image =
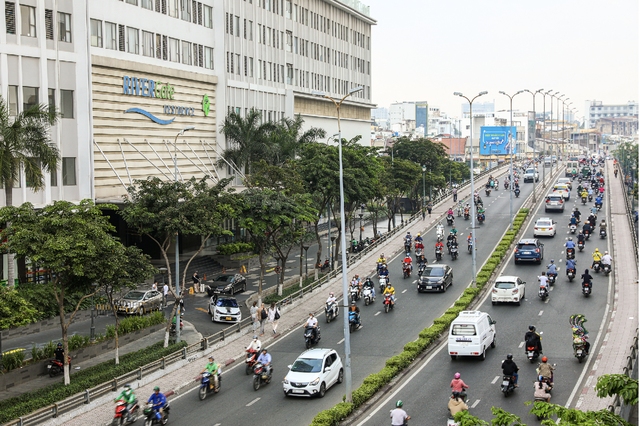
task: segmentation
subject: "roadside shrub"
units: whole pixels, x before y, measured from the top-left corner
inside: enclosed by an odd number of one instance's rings
[[[463,293],[465,295],[470,295],[475,297],[479,292],[479,290],[475,288],[471,287],[469,287],[465,289]]]
[[[2,359],[4,368],[7,372],[12,370],[18,368],[22,367],[25,357],[24,349],[17,349],[3,353]]]
[[[231,243],[222,244],[217,247],[219,254],[224,255],[230,255],[238,253],[253,252],[254,248],[254,243],[235,242]]]
[[[90,344],[90,336],[74,335],[72,335],[72,336],[68,338],[68,342],[69,350],[73,351],[88,345]]]
[[[107,339],[111,339],[115,338],[115,325],[108,325],[106,326],[105,337]]]
[[[457,314],[445,314],[440,317],[435,319],[433,324],[440,324],[446,326],[444,327],[448,327],[453,320],[457,317]]]
[[[386,361],[385,365],[389,367],[395,367],[401,369],[405,368],[407,366],[412,362],[415,357],[412,353],[404,351],[403,352],[390,358]]]
[[[45,358],[43,349],[38,347],[34,344],[31,349],[31,358],[33,361],[37,361],[41,360]]]
[[[368,400],[368,399],[372,397],[378,389],[374,386],[370,384],[364,384],[352,392],[352,399],[354,407],[358,407]]]
[[[53,358],[55,353],[55,350],[56,346],[53,341],[49,341],[42,349],[44,357],[45,358]]]

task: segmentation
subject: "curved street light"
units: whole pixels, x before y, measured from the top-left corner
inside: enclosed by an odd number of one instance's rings
[[[510,101],[510,126],[509,135],[510,139],[509,143],[510,165],[510,191],[509,195],[510,217],[510,229],[513,229],[513,185],[514,181],[513,170],[513,152],[514,148],[513,131],[513,115],[512,104],[513,98],[519,94],[524,92],[524,90],[521,90],[512,95],[509,95],[503,91],[499,91],[499,93],[508,97]],[[517,139],[517,131],[516,133],[516,141]],[[535,175],[534,180],[535,182]]]

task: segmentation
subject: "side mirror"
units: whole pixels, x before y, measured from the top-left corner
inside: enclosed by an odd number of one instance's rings
[[[328,367],[325,367],[324,371],[326,372],[330,372],[332,368],[331,366],[326,366]]]
[[[292,365],[289,365],[287,366],[289,370],[290,369],[292,368]]]
[[[491,324],[493,325],[497,323],[496,322],[495,320],[491,320],[490,323]]]

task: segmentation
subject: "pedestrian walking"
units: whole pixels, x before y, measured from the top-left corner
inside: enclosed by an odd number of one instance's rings
[[[457,202],[457,196],[458,190],[455,186],[452,191],[453,195],[453,201],[456,202]]]
[[[427,210],[430,217],[431,217],[431,216],[433,205],[431,201],[427,204]]]
[[[166,309],[167,305],[167,298],[169,290],[169,287],[167,283],[165,283],[163,287],[163,300],[164,306]]]
[[[279,322],[280,317],[280,313],[275,302],[272,302],[268,311],[268,321],[271,323],[272,327],[273,334],[277,334],[278,320]]]
[[[158,291],[158,282],[156,281],[154,281],[152,285],[152,290],[154,291]]]
[[[195,293],[198,293],[199,291],[200,278],[197,271],[195,271],[192,277],[194,294]]]
[[[264,330],[265,322],[267,321],[268,317],[268,313],[265,307],[264,303],[262,303],[259,315],[260,315],[260,336],[264,335]]]
[[[426,216],[426,212],[424,208],[422,210],[422,219],[425,220]]]
[[[259,326],[258,313],[257,301],[254,301],[250,310],[250,311],[253,327],[253,329],[254,335],[257,330]]]

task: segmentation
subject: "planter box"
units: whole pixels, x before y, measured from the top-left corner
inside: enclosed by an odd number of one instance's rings
[[[247,270],[259,267],[259,261],[258,256],[252,253],[248,252],[249,253],[238,253],[230,255],[223,255],[217,254],[212,256],[214,260],[221,264],[228,269],[238,269],[244,265],[247,269]]]

